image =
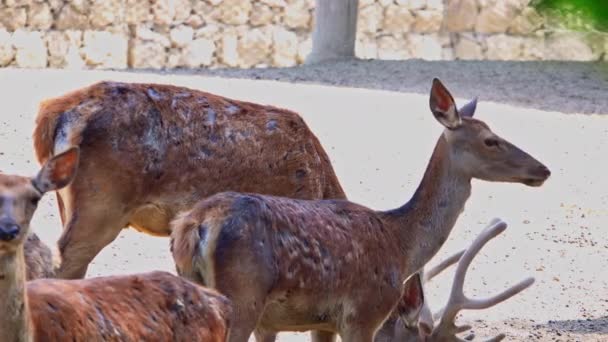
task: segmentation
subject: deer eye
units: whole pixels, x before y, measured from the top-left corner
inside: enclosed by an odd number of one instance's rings
[[[41,198],[37,196],[33,197],[30,198],[30,203],[35,206],[38,205],[39,202]]]
[[[499,142],[498,140],[490,138],[484,140],[484,144],[488,147],[498,147],[500,143]]]

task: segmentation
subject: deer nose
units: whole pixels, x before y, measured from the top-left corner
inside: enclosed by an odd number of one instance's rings
[[[20,227],[15,222],[5,221],[4,222],[0,222],[0,240],[5,241],[12,241],[18,235],[20,231]]]
[[[551,172],[546,166],[542,165],[538,168],[538,172],[542,177],[547,178],[551,175]]]

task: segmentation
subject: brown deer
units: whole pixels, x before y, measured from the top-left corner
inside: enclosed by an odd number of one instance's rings
[[[30,222],[38,201],[44,193],[66,186],[76,173],[78,161],[78,148],[72,148],[48,160],[35,178],[0,174],[0,194],[2,219],[0,223],[0,305],[4,310],[0,317],[0,341],[14,342],[51,341],[224,341],[228,333],[231,311],[228,299],[214,291],[203,288],[184,279],[165,272],[154,272],[135,275],[93,278],[85,280],[67,280],[45,279],[26,282],[24,251],[24,244],[28,235]]]
[[[225,190],[270,194],[305,199],[346,198],[328,157],[318,140],[298,114],[284,109],[238,101],[195,90],[167,85],[100,82],[57,98],[43,101],[40,106],[33,137],[37,159],[41,163],[72,146],[80,146],[81,158],[78,174],[72,183],[57,193],[57,199],[64,230],[58,242],[62,262],[57,272],[59,278],[83,278],[88,265],[101,249],[114,240],[122,228],[129,226],[146,233],[159,236],[169,236],[170,222],[178,212],[191,208],[201,198]]]
[[[528,278],[509,288],[498,295],[485,299],[469,299],[464,295],[463,288],[467,270],[474,258],[487,242],[502,233],[507,227],[506,223],[495,219],[484,229],[467,249],[448,258],[428,271],[424,272],[424,281],[422,281],[418,273],[409,278],[404,286],[404,294],[395,311],[400,315],[392,314],[377,333],[375,341],[380,342],[437,341],[435,342],[462,341],[470,340],[474,335],[468,335],[466,339],[459,339],[456,334],[472,329],[468,325],[456,326],[454,322],[458,312],[464,309],[485,309],[508,299],[526,289],[534,283],[534,278]],[[434,315],[430,315],[430,310],[424,298],[422,284],[427,282],[443,270],[458,261],[458,264],[447,305],[444,309]],[[505,338],[505,334],[500,334],[487,341],[499,341]],[[434,317],[439,317],[438,323],[434,324]],[[423,318],[425,309],[428,316]]]
[[[439,138],[421,183],[410,201],[395,210],[378,211],[344,200],[302,200],[256,194],[224,192],[202,200],[174,221],[172,232],[173,253],[178,272],[191,279],[217,289],[231,299],[235,312],[235,321],[230,333],[230,342],[246,341],[254,330],[259,338],[267,333],[288,330],[320,330],[337,333],[346,341],[372,341],[376,331],[389,315],[402,296],[404,281],[417,272],[433,257],[448,237],[471,192],[471,179],[521,183],[531,186],[541,186],[550,174],[548,168],[523,151],[493,133],[484,122],[472,118],[475,108],[475,100],[458,110],[451,95],[438,79],[434,79],[430,96],[430,108],[436,119],[446,128]]]

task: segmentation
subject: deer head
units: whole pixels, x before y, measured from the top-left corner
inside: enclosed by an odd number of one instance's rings
[[[467,270],[473,259],[485,245],[488,241],[502,233],[506,229],[507,224],[495,218],[490,223],[466,250],[456,253],[425,272],[422,279],[419,272],[410,277],[404,284],[404,295],[398,304],[397,308],[400,314],[401,323],[396,325],[391,337],[385,340],[390,341],[433,341],[446,342],[465,341],[456,335],[472,328],[468,325],[460,326],[455,325],[455,319],[460,310],[478,310],[488,308],[506,300],[526,289],[533,284],[534,278],[528,278],[500,293],[490,298],[482,299],[470,299],[464,293],[463,288]],[[444,308],[432,315],[423,294],[423,284],[456,262],[458,262],[448,302]],[[505,338],[504,334],[500,334],[487,341],[499,341]]]
[[[488,181],[513,182],[522,183],[529,186],[540,186],[551,174],[550,170],[544,165],[528,154],[509,142],[495,134],[485,123],[473,118],[477,105],[477,98],[458,109],[452,96],[442,83],[438,79],[434,79],[432,86],[429,103],[434,116],[446,129],[444,135],[450,143],[452,156],[457,165],[462,172],[472,177]]]
[[[72,148],[48,160],[36,176],[34,178],[12,175],[0,174],[0,252],[14,252],[27,236],[29,231],[29,225],[38,203],[44,193],[62,188],[70,183],[75,176],[79,158],[79,148]]]

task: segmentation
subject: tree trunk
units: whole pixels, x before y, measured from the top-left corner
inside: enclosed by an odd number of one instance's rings
[[[316,63],[334,59],[339,59],[354,58],[354,53],[356,32],[358,5],[358,0],[316,0],[315,17],[315,25],[313,33],[313,44],[312,51],[306,60],[306,64]]]

